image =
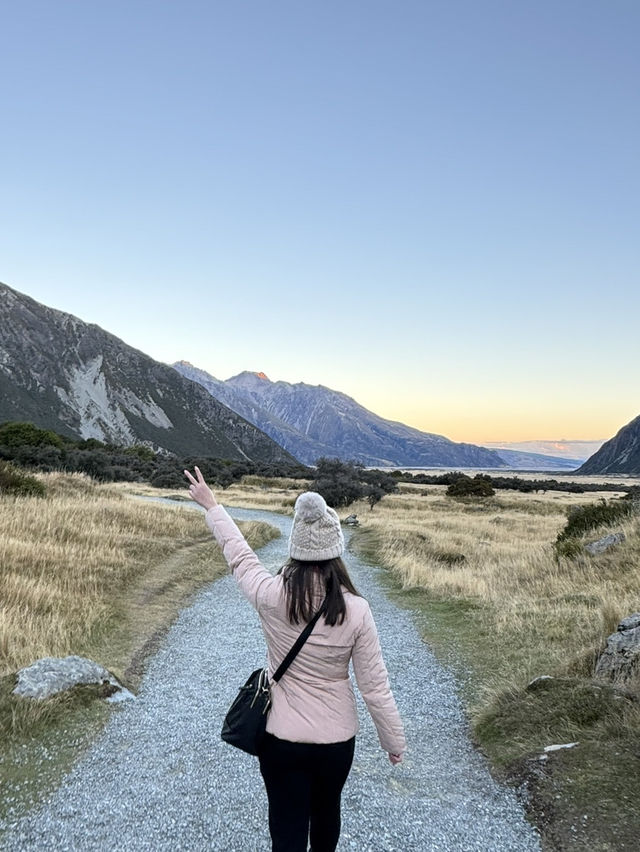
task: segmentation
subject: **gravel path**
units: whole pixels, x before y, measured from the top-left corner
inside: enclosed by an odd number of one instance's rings
[[[8,850],[171,850],[245,852],[269,850],[266,798],[256,760],[226,745],[218,738],[222,718],[244,677],[262,661],[264,646],[257,617],[228,575],[202,591],[193,605],[181,613],[158,654],[151,661],[136,701],[116,707],[103,733],[58,789],[39,810],[9,826],[0,846]],[[360,699],[361,727],[352,771],[343,794],[343,827],[339,849],[363,852],[409,852],[532,852],[540,849],[537,834],[526,821],[513,791],[498,785],[490,776],[485,760],[472,748],[452,675],[440,666],[420,638],[409,614],[390,602],[375,580],[377,569],[350,555],[347,562],[358,589],[370,600],[394,692],[406,726],[409,751],[402,766],[392,767],[380,747],[372,724]],[[279,527],[284,535],[261,550],[262,562],[272,569],[284,562],[290,519],[271,513],[232,509],[237,519],[259,518]]]

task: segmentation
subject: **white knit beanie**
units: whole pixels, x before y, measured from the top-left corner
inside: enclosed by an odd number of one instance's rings
[[[315,492],[305,492],[296,499],[294,518],[289,543],[289,554],[291,558],[306,561],[322,561],[341,556],[344,551],[344,539],[339,518],[334,510],[327,505],[323,497]]]

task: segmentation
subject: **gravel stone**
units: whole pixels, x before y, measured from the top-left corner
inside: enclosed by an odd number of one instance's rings
[[[268,852],[267,800],[256,759],[220,741],[221,722],[241,683],[266,657],[257,615],[242,596],[229,575],[207,586],[176,620],[142,682],[137,701],[117,705],[103,733],[56,790],[37,810],[4,826],[2,849],[70,852],[92,850],[219,850],[223,852]],[[353,767],[343,793],[343,825],[339,849],[366,852],[528,852],[541,849],[537,832],[526,820],[514,790],[498,784],[490,774],[486,760],[473,748],[453,675],[440,665],[421,639],[409,613],[393,605],[375,579],[380,570],[349,554],[347,560],[355,584],[371,604],[396,700],[405,723],[409,750],[402,765],[391,767],[363,703],[358,695],[361,721]],[[291,518],[252,510],[230,510],[237,519],[259,518],[279,527],[283,535],[260,550],[262,562],[274,570],[284,562]]]

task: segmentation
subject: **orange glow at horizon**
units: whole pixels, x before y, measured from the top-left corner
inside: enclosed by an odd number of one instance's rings
[[[529,441],[552,441],[558,450],[563,449],[563,442],[606,440],[612,437],[637,414],[609,409],[589,410],[538,410],[516,406],[509,408],[505,405],[502,411],[478,408],[471,402],[464,409],[457,400],[453,405],[450,399],[437,408],[433,406],[417,408],[414,402],[403,405],[400,400],[390,401],[372,400],[377,406],[358,400],[383,418],[403,423],[421,431],[442,435],[453,441],[480,444],[491,442],[511,443]]]

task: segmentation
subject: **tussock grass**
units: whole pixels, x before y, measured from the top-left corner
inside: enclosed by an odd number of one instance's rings
[[[640,774],[637,769],[640,714],[638,698],[593,680],[594,667],[605,640],[622,617],[640,609],[640,518],[634,515],[590,531],[581,541],[585,542],[622,528],[627,541],[594,558],[580,550],[573,559],[556,555],[553,543],[566,522],[568,507],[596,502],[600,494],[501,494],[478,503],[443,497],[443,487],[389,495],[371,513],[365,503],[355,508],[362,526],[356,530],[353,546],[388,567],[392,594],[417,614],[423,634],[439,656],[457,671],[477,740],[495,764],[520,784],[527,782],[530,813],[542,831],[544,849],[610,850],[608,837],[617,836],[616,850],[636,849],[640,817],[629,815],[629,805],[640,796]],[[545,745],[578,740],[578,747],[551,755],[543,765],[537,758]],[[542,689],[527,691],[528,682],[541,674],[554,676]]]
[[[0,589],[0,676],[7,675],[43,656],[63,656],[71,653],[93,655],[104,665],[122,674],[138,644],[172,618],[190,593],[226,569],[221,554],[205,526],[201,514],[190,507],[178,507],[132,500],[117,487],[96,484],[84,475],[41,474],[48,496],[44,499],[26,497],[4,498],[0,501],[0,563],[3,580]],[[267,525],[251,523],[244,530],[255,548],[266,542],[274,533]]]
[[[292,515],[295,502],[298,495],[310,487],[310,482],[299,480],[273,479],[270,486],[260,483],[252,484],[251,480],[259,478],[251,477],[244,477],[250,482],[245,484],[244,480],[237,484],[233,484],[218,496],[223,504],[237,507],[262,509]]]
[[[112,597],[146,567],[194,539],[203,537],[202,518],[187,510],[135,503],[107,488],[94,486],[93,491],[86,491],[84,482],[72,479],[66,493],[44,499],[20,498],[3,500],[0,516],[0,564],[2,568],[2,589],[0,593],[0,674],[9,673],[39,657],[77,652],[85,648],[94,633],[105,626],[113,614]],[[60,490],[61,480],[58,474],[56,486]]]
[[[44,496],[45,490],[41,482],[35,477],[6,461],[0,459],[0,495]]]
[[[388,495],[372,513],[363,504],[356,509],[361,523],[356,539],[388,567],[402,588],[424,590],[435,601],[471,601],[476,606],[483,629],[493,634],[496,646],[521,647],[520,659],[505,672],[501,666],[492,666],[483,686],[499,693],[513,677],[522,680],[550,670],[564,669],[569,660],[580,657],[600,644],[618,619],[639,607],[640,521],[633,517],[615,525],[626,532],[627,542],[595,559],[584,554],[574,559],[558,558],[552,545],[566,521],[567,508],[587,502],[584,495],[557,494],[547,497],[523,494],[495,497],[482,502],[459,501],[431,492],[426,496]],[[600,528],[594,538],[606,533],[609,528]]]
[[[37,804],[43,794],[53,789],[78,755],[109,717],[109,705],[94,700],[101,694],[99,685],[80,686],[40,702],[13,696],[17,669],[43,656],[86,655],[102,664],[135,690],[144,671],[145,661],[158,647],[175,616],[199,589],[227,569],[224,559],[204,523],[202,514],[191,506],[178,506],[133,500],[121,486],[99,485],[83,474],[46,474],[37,476],[45,485],[47,497],[0,497],[0,789],[7,791],[7,798],[0,797],[0,819],[6,811],[25,810]],[[241,525],[250,544],[256,549],[278,534],[276,529],[264,523],[250,522]]]
[[[94,496],[98,493],[107,493],[114,496],[118,493],[113,485],[98,485],[94,479],[85,473],[66,473],[58,471],[44,474],[39,474],[38,478],[45,488],[47,497],[68,497],[82,495],[90,495]]]

